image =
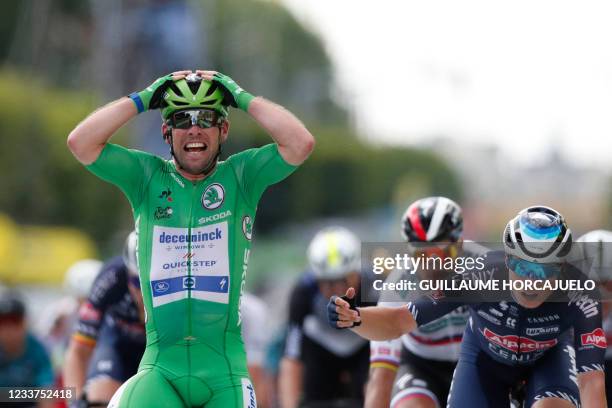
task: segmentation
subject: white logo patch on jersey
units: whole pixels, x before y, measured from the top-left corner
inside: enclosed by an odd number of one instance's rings
[[[190,297],[197,299],[227,304],[229,300],[229,287],[230,280],[229,271],[228,226],[227,221],[215,224],[190,229],[181,228],[154,226],[150,275],[150,288],[152,292],[153,308],[172,302]]]

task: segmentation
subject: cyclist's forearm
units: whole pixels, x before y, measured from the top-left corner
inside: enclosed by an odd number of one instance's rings
[[[248,113],[267,131],[274,141],[278,144],[280,153],[287,162],[294,165],[298,165],[305,161],[314,148],[315,141],[313,136],[306,128],[299,119],[283,107],[276,104],[261,97],[256,97],[250,103],[248,109]]]
[[[93,347],[82,345],[71,339],[66,355],[63,370],[63,382],[66,387],[75,387],[77,396],[81,395],[85,381],[88,365],[93,351]]]
[[[137,109],[132,100],[126,97],[124,97],[108,104],[95,111],[75,127],[69,135],[67,141],[69,148],[77,159],[84,164],[91,164],[96,160],[107,142],[115,132],[131,119],[137,115]]]
[[[287,358],[283,358],[281,362],[279,381],[279,394],[281,408],[297,408],[300,401],[302,390],[302,382],[303,368],[302,363],[297,360]]]
[[[393,382],[395,378],[397,371],[385,368],[371,368],[370,370],[369,379],[367,383],[364,408],[385,408],[390,406],[391,393],[393,386]]]
[[[411,331],[416,328],[416,323],[407,307],[389,307],[378,306],[374,307],[369,307],[359,308],[361,320],[362,324],[351,329],[362,337],[371,340],[391,340]]]
[[[582,408],[603,408],[607,407],[605,387],[605,374],[601,371],[590,371],[578,375],[578,380],[581,403]]]

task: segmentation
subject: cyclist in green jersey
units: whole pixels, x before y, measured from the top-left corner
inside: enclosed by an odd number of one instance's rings
[[[112,407],[256,407],[255,392],[249,379],[241,331],[240,301],[244,288],[253,225],[257,204],[266,187],[287,177],[307,158],[314,146],[313,136],[294,115],[280,106],[246,92],[230,78],[216,71],[177,71],[158,79],[144,90],[119,99],[95,111],[76,127],[68,136],[68,146],[77,159],[97,176],[118,186],[127,197],[132,207],[138,238],[138,261],[145,308],[147,345],[137,374],[121,386],[111,401]],[[173,158],[168,160],[140,151],[129,149],[107,142],[116,131],[139,113],[159,108],[163,116],[162,133]],[[275,143],[241,152],[219,163],[218,157],[229,130],[228,109],[230,105],[246,112],[269,133]]]

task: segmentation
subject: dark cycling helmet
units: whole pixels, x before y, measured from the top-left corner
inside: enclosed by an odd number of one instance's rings
[[[463,227],[463,222],[462,211],[458,204],[451,200],[445,197],[428,197],[416,201],[409,206],[402,217],[402,233],[405,239],[410,242],[458,241],[461,235]]]
[[[16,291],[5,287],[0,287],[0,318],[7,317],[13,317],[20,318],[25,316],[25,304],[20,294]]]
[[[164,120],[168,119],[174,112],[187,109],[208,109],[213,110],[223,117],[227,117],[229,112],[227,106],[223,104],[224,96],[223,92],[216,83],[210,81],[204,80],[199,76],[195,74],[190,74],[185,78],[172,83],[168,88],[163,96],[163,100],[161,108],[161,114]]]
[[[562,215],[554,209],[544,206],[532,206],[520,211],[517,216],[508,222],[503,235],[504,248],[506,253],[531,262],[540,263],[562,263],[570,251],[572,244],[572,235]]]

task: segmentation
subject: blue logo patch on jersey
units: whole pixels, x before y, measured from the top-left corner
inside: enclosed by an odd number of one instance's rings
[[[153,285],[153,289],[156,295],[157,294],[165,293],[170,287],[169,283],[165,281],[158,281]]]

